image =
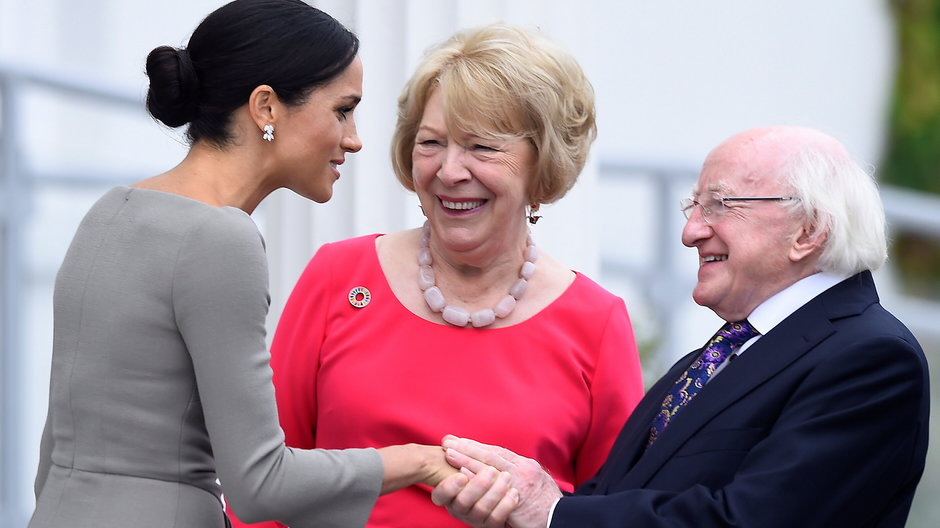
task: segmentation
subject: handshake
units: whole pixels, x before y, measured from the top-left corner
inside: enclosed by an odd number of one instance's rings
[[[521,456],[507,449],[453,436],[446,436],[442,443],[446,463],[459,470],[442,477],[436,484],[432,493],[432,499],[435,504],[445,507],[453,517],[473,527],[494,528],[547,528],[550,511],[562,493],[552,477],[546,473],[538,462]]]

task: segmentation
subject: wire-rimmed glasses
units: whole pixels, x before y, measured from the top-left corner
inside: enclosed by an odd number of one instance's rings
[[[715,194],[709,194],[696,199],[690,198],[685,198],[680,201],[680,209],[687,220],[691,218],[695,206],[701,207],[702,211],[702,217],[705,223],[711,223],[719,221],[729,209],[728,202],[735,202],[758,201],[775,201],[779,202],[799,199],[799,197],[793,196],[736,197],[722,197]]]

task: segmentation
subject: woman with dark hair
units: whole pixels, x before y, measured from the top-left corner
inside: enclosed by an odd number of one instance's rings
[[[167,172],[128,186],[113,188],[97,202],[82,221],[57,276],[54,297],[55,329],[49,407],[35,487],[37,506],[29,527],[223,527],[229,524],[221,500],[221,488],[234,511],[247,521],[276,519],[292,526],[342,527],[363,526],[378,495],[416,483],[434,484],[453,471],[444,461],[440,447],[407,444],[376,449],[306,450],[287,448],[277,418],[264,325],[269,302],[263,241],[249,215],[270,192],[283,187],[318,202],[328,201],[346,154],[361,150],[352,113],[361,97],[362,70],[357,37],[328,15],[298,0],[237,0],[214,11],[198,26],[186,48],[156,47],[147,58],[149,112],[170,128],[186,125],[191,147],[183,162]]]

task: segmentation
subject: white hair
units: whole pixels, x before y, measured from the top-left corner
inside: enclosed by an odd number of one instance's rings
[[[813,220],[814,234],[822,234],[826,237],[817,267],[821,271],[852,275],[865,270],[876,270],[887,260],[886,224],[884,211],[872,169],[866,170],[843,152],[817,148],[810,142],[782,168],[782,174],[800,200],[792,203],[791,207]]]

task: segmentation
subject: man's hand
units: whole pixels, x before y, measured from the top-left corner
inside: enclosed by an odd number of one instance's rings
[[[439,506],[444,506],[453,517],[475,528],[503,528],[509,526],[506,521],[519,502],[519,492],[511,487],[512,476],[505,472],[500,472],[490,466],[475,474],[464,468],[458,474],[450,476],[440,483],[432,492],[432,501]]]
[[[502,528],[508,525],[514,528],[546,528],[548,521],[548,514],[553,504],[562,494],[555,482],[536,461],[518,455],[504,448],[479,443],[472,440],[447,436],[443,442],[447,461],[455,467],[461,468],[461,473],[447,478],[432,492],[432,499],[436,504],[445,506],[454,517],[472,526],[480,528]]]

